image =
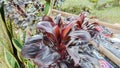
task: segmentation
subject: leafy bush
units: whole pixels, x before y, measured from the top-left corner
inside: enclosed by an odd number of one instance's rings
[[[89,42],[90,41],[96,37],[99,33],[99,28],[96,27],[100,26],[96,23],[94,23],[90,24],[87,19],[86,17],[86,13],[82,13],[79,18],[67,18],[66,21],[63,20],[60,15],[56,16],[54,20],[50,17],[49,16],[45,16],[43,17],[41,22],[39,22],[36,26],[37,34],[29,38],[26,42],[22,50],[22,56],[31,60],[40,68],[45,68],[43,67],[51,68],[49,67],[61,68],[78,67],[87,68],[100,67],[98,59],[93,56],[94,55],[92,50],[93,46],[92,48],[89,44],[88,46]]]

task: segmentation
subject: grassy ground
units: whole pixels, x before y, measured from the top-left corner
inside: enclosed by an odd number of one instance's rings
[[[62,11],[63,11],[75,14],[79,14],[81,11],[81,9],[85,8],[83,7],[88,7],[92,9],[91,13],[92,12],[93,13],[89,15],[91,16],[95,16],[99,18],[101,20],[106,21],[112,23],[120,23],[120,6],[118,7],[111,7],[99,10],[93,10],[92,7],[93,9],[93,4],[88,1],[89,0],[83,0],[85,1],[81,0],[65,0],[65,1],[62,7]]]
[[[97,10],[95,11],[96,13],[95,14],[99,19],[112,23],[120,23],[120,7],[111,7],[113,8],[108,8],[104,10],[99,10],[101,11]]]

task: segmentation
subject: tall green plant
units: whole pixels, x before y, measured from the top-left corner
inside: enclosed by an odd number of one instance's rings
[[[52,8],[51,5],[52,0],[46,0],[45,8],[44,13],[45,15],[49,15]]]
[[[35,68],[35,67],[32,62],[31,62],[28,60],[24,59],[21,55],[21,50],[25,41],[26,36],[26,32],[23,32],[23,38],[22,39],[20,38],[19,40],[20,34],[16,34],[15,32],[15,28],[14,30],[12,24],[13,26],[13,24],[11,20],[7,19],[8,20],[5,19],[4,10],[4,4],[2,4],[2,6],[0,8],[1,17],[0,18],[0,23],[2,26],[2,28],[4,32],[3,31],[4,34],[3,35],[8,38],[4,39],[3,41],[2,38],[4,37],[0,38],[0,43],[1,43],[4,50],[4,54],[5,60],[9,68]],[[6,42],[7,40],[8,44]]]

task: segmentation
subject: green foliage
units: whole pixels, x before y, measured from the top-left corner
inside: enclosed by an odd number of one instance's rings
[[[12,45],[11,47],[10,44],[11,46],[10,38],[11,40],[10,30],[9,32],[8,27],[5,20],[4,11],[4,6],[2,5],[0,9],[0,14],[1,14],[0,18],[1,30],[1,36],[2,34],[0,41],[2,43],[2,47],[3,46],[13,53]]]
[[[22,46],[21,44],[17,39],[13,38],[12,41],[16,49],[20,52],[21,52]]]
[[[35,68],[34,64],[30,62],[31,61],[24,59],[21,55],[21,51],[23,43],[24,44],[26,36],[26,32],[24,31],[23,30],[23,35],[24,36],[20,37],[21,34],[17,34],[15,33],[15,29],[12,28],[14,28],[13,24],[10,19],[5,20],[4,11],[4,7],[3,4],[1,8],[0,9],[1,16],[0,19],[1,24],[2,28],[1,28],[3,31],[2,35],[6,37],[0,37],[0,44],[3,44],[1,45],[4,50],[4,57],[5,61],[9,68],[21,68],[22,65],[23,67],[22,68],[26,67],[27,68]]]
[[[0,8],[0,10],[1,16],[3,21],[5,22],[5,17],[4,12],[4,8],[3,3]]]
[[[26,32],[27,31],[23,32],[23,42],[22,40],[24,46],[26,36]]]
[[[98,2],[96,2],[96,9],[101,9],[107,7],[111,7],[113,5],[111,5],[114,0],[98,0]]]
[[[115,0],[98,0],[98,5],[102,5],[113,1]]]
[[[96,11],[92,14],[91,15],[91,16],[95,15],[96,16],[101,20],[106,21],[110,23],[120,23],[120,7],[110,7],[112,8],[107,8],[104,10],[94,10]]]
[[[64,2],[62,7],[61,10],[67,12],[71,13],[78,14],[82,11],[86,10],[90,10],[94,8],[94,4],[90,2],[88,1],[90,0],[83,0],[85,1],[81,0],[77,1],[79,0],[65,0],[65,2]]]
[[[115,0],[99,0],[93,3],[92,1],[94,0],[65,0],[65,2],[63,4],[61,9],[63,9],[61,10],[69,13],[77,14],[81,13],[80,12],[88,10],[90,13],[90,15],[98,18],[101,20],[102,20],[113,23],[119,23],[120,22],[119,17],[120,19],[120,12],[119,14],[120,10],[120,6],[114,6],[114,4],[120,2],[120,0],[119,1]],[[118,2],[115,2],[116,1]]]
[[[17,60],[15,58],[7,49],[4,49],[5,58],[6,62],[9,67],[10,68],[20,68],[20,67]]]
[[[95,10],[107,8],[105,7],[110,7],[114,6],[112,5],[114,0],[83,0],[85,1],[81,0],[65,0],[65,1],[61,9],[64,11],[71,13],[75,13],[78,14],[82,11],[90,11],[91,12]],[[74,10],[74,11],[73,12],[73,10]]]
[[[0,44],[3,44],[1,45],[4,50],[4,55],[5,61],[7,64],[9,68],[21,68],[22,65],[22,68],[35,68],[35,65],[29,60],[27,60],[21,56],[21,50],[25,42],[26,35],[26,31],[24,30],[19,29],[23,32],[19,33],[19,30],[17,34],[16,32],[16,29],[13,22],[12,23],[11,19],[7,19],[7,21],[4,14],[5,14],[4,9],[4,4],[2,3],[0,7],[0,14],[1,12],[0,21],[0,25],[2,26],[1,30],[4,32],[0,34],[1,35],[3,35],[3,37],[0,37]],[[47,1],[46,1],[44,14],[47,15],[50,13],[51,5],[50,7],[51,3],[51,0]],[[32,32],[34,33],[37,31]],[[18,11],[20,11],[19,9]]]
[[[27,61],[27,68],[35,68],[35,65],[32,65],[34,64],[29,61]]]
[[[44,14],[47,15],[50,13],[51,6],[49,5],[51,5],[51,1],[46,1]]]
[[[93,3],[99,2],[98,1],[98,0],[88,0]]]

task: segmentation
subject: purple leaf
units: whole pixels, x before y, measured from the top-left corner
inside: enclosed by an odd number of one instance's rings
[[[51,22],[46,21],[43,21],[39,22],[36,26],[36,28],[42,31],[43,32],[47,32],[52,34],[53,32],[53,28],[51,24],[49,23]]]
[[[42,37],[40,35],[36,35],[31,38],[29,38],[29,39],[25,44],[22,50],[22,55],[26,58],[30,58],[28,59],[34,58],[35,58],[35,57],[41,49],[41,45],[42,46],[44,45],[40,44],[37,43],[41,43]]]
[[[77,31],[73,31],[68,35],[72,37],[71,38],[81,39],[79,40],[83,41],[89,41],[91,38],[90,34],[86,31],[84,30],[75,30]]]
[[[46,46],[45,45],[35,58],[34,61],[37,65],[40,65],[44,67],[48,67],[49,65],[53,63],[60,58],[60,55],[56,52],[52,50]]]
[[[55,24],[52,18],[48,16],[43,16],[42,19],[42,21],[46,21],[50,22],[50,23],[53,27]]]

